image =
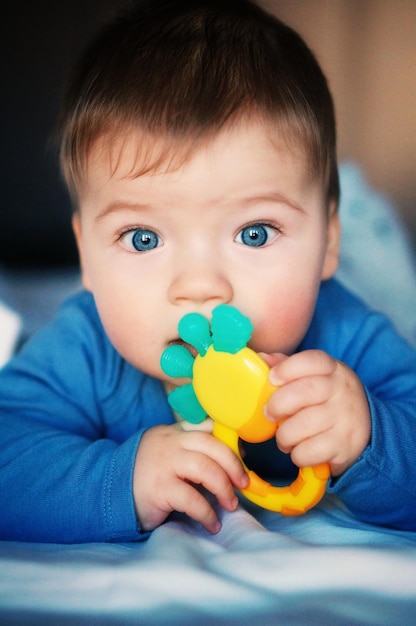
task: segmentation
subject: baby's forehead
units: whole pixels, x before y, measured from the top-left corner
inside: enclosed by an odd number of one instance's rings
[[[259,135],[267,136],[270,146],[280,151],[286,151],[288,155],[297,159],[300,165],[304,164],[307,168],[309,162],[307,144],[298,137],[295,131],[291,132],[271,123],[254,120],[253,122],[242,122],[202,136],[191,135],[187,136],[175,136],[174,134],[147,132],[139,128],[131,129],[114,130],[100,136],[91,147],[87,159],[85,171],[88,171],[93,163],[94,169],[100,168],[108,177],[137,177],[145,174],[174,172],[189,162],[199,151],[208,154],[216,152],[219,145],[226,146],[230,136],[240,138],[243,144],[246,137],[257,130]],[[238,160],[234,165],[238,168]]]
[[[78,206],[83,209],[90,207],[94,210],[101,205],[114,204],[118,206],[138,203],[148,207],[183,206],[191,205],[205,209],[209,206],[227,206],[231,215],[243,207],[264,205],[277,197],[284,198],[295,206],[301,206],[306,196],[320,198],[324,195],[325,181],[310,169],[304,147],[282,138],[279,133],[262,124],[240,125],[199,141],[185,139],[171,136],[159,137],[139,132],[122,133],[104,136],[97,140],[90,153],[78,195]]]

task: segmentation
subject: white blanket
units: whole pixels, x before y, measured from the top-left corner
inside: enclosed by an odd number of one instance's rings
[[[289,625],[320,626],[387,625],[414,626],[416,622],[416,534],[385,529],[357,522],[334,497],[326,496],[320,505],[302,517],[285,518],[245,502],[235,513],[222,513],[223,528],[217,536],[210,536],[196,524],[178,516],[156,530],[147,542],[128,544],[46,545],[4,542],[0,544],[0,624],[60,624],[147,624],[190,624]]]

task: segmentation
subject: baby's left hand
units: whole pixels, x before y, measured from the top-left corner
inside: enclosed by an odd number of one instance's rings
[[[277,445],[282,452],[290,454],[293,462],[299,467],[312,466],[324,462],[329,462],[332,476],[339,476],[357,460],[370,441],[371,431],[371,421],[367,398],[360,380],[352,370],[341,362],[334,359],[323,351],[309,350],[288,357],[281,355],[264,355],[271,368],[269,379],[272,384],[278,387],[264,409],[269,420],[278,422],[284,419],[277,429],[276,437]]]

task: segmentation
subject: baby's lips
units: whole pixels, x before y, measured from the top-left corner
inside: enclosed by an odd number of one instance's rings
[[[184,346],[191,354],[194,358],[198,355],[198,353],[195,347],[183,341],[183,340],[179,338],[169,342],[169,345],[177,345]]]

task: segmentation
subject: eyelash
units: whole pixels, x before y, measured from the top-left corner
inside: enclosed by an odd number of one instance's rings
[[[253,222],[242,227],[238,232],[234,239],[237,243],[251,247],[264,247],[272,241],[278,235],[282,233],[282,229],[274,223],[266,222]],[[249,234],[249,239],[244,240],[244,232],[250,229],[252,230],[252,234]],[[272,230],[272,236],[267,232]],[[241,237],[242,241],[238,241],[239,237]],[[257,235],[255,232],[257,229]]]
[[[130,252],[141,253],[150,251],[160,246],[163,242],[161,238],[155,230],[141,226],[139,227],[133,227],[127,228],[118,234],[117,241],[120,241]],[[142,233],[142,243],[145,244],[145,235],[147,233],[149,243],[154,243],[153,247],[148,247],[144,245],[142,249],[138,249],[133,242],[134,239],[138,233]],[[131,237],[131,240],[128,244],[125,240]],[[138,246],[141,242],[137,242]]]
[[[120,241],[130,252],[142,253],[151,251],[163,245],[161,237],[152,228],[140,227],[131,227],[125,229],[117,235],[117,241]],[[235,242],[248,247],[264,247],[272,241],[277,235],[282,233],[282,229],[275,224],[268,222],[252,222],[240,228],[237,234],[234,238]],[[245,231],[251,231],[248,234],[245,238]],[[133,242],[137,235],[139,241]],[[129,237],[131,237],[131,241],[125,242]],[[141,232],[141,239],[138,237]]]

